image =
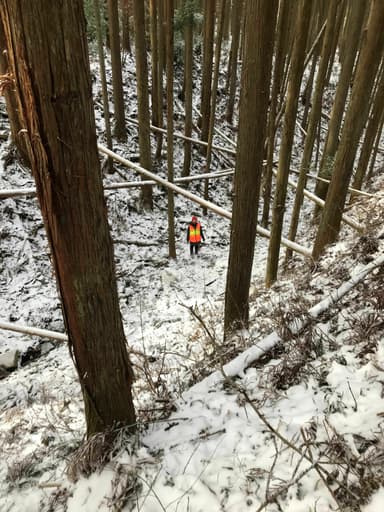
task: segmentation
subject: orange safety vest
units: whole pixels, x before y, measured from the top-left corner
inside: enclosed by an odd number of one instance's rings
[[[201,226],[200,223],[197,223],[194,227],[191,223],[189,226],[189,242],[192,243],[197,243],[201,242],[201,234],[200,230]]]

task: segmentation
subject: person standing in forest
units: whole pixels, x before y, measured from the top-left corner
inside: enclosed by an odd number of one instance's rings
[[[190,245],[190,254],[192,257],[194,252],[198,256],[198,253],[201,241],[205,239],[202,227],[196,216],[192,216],[192,218],[187,230],[187,241]]]

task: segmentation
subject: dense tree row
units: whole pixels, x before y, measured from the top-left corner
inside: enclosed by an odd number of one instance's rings
[[[288,186],[293,171],[298,173],[295,200],[290,220],[289,239],[295,241],[309,175],[319,174],[314,191],[321,200],[314,207],[314,219],[319,224],[311,257],[316,260],[339,233],[346,203],[351,200],[350,187],[361,189],[372,171],[384,122],[384,30],[384,2],[380,0],[297,0],[208,0],[150,1],[131,0],[84,1],[88,20],[88,38],[97,43],[103,98],[107,146],[113,150],[113,140],[127,142],[126,114],[121,51],[134,51],[136,67],[138,125],[140,166],[151,171],[155,161],[162,158],[163,137],[166,133],[168,181],[174,181],[174,69],[177,44],[182,43],[183,84],[181,97],[184,104],[184,162],[181,176],[190,175],[193,129],[197,134],[206,159],[205,171],[211,171],[214,132],[218,124],[217,110],[219,78],[225,77],[225,121],[219,120],[233,139],[237,135],[231,234],[225,301],[224,330],[227,336],[235,329],[248,326],[248,297],[258,223],[271,228],[266,276],[267,287],[277,279]],[[3,0],[0,7],[0,67],[13,138],[22,158],[31,165],[50,245],[68,333],[84,396],[89,435],[119,422],[134,425],[134,412],[130,393],[131,373],[118,306],[112,250],[101,183],[92,100],[83,1],[64,0],[57,5],[47,0]],[[173,190],[168,191],[169,257],[176,258]],[[113,83],[113,117],[110,112],[104,57],[110,51]],[[152,207],[152,188],[147,185],[142,187],[142,206],[149,211]],[[200,87],[193,90],[192,81],[197,57],[201,66]],[[292,169],[293,150],[301,146],[299,169]],[[332,90],[329,80],[339,67],[337,85]],[[105,346],[113,347],[114,358],[105,357]],[[206,178],[204,199],[208,200],[209,182]],[[330,111],[324,109],[325,99],[332,102]],[[292,257],[292,249],[287,249],[286,260]],[[150,138],[153,129],[157,141]],[[110,172],[114,163],[109,159]]]

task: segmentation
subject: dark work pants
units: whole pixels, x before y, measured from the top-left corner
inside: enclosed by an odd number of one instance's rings
[[[199,248],[199,243],[190,243],[190,254],[192,257],[193,253],[194,251],[197,256]]]

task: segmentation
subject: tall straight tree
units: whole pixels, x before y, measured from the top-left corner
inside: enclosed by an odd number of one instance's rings
[[[244,54],[241,79],[241,92],[239,118],[239,129],[234,187],[235,189],[231,230],[231,239],[225,298],[224,330],[226,334],[237,328],[248,327],[249,315],[249,290],[255,243],[258,205],[266,131],[266,124],[269,96],[274,38],[278,4],[278,0],[247,0],[245,8],[246,21],[244,39]]]
[[[25,130],[31,164],[55,270],[71,352],[75,362],[84,399],[88,435],[119,425],[135,425],[135,415],[131,393],[132,375],[119,307],[112,246],[102,185],[98,155],[83,7],[83,0],[63,0],[54,4],[49,0],[3,0],[0,5],[0,12],[4,27],[10,67],[13,75],[19,108]]]
[[[215,24],[215,16],[216,2],[211,0],[205,0],[204,7],[203,58],[203,65],[201,87],[201,140],[208,142],[211,100],[212,84],[213,52]]]
[[[334,55],[332,54],[334,33],[337,17],[338,8],[341,8],[341,2],[334,1],[329,3],[328,12],[326,22],[326,28],[320,55],[321,55],[316,78],[316,85],[312,96],[311,109],[301,162],[293,210],[291,220],[288,238],[294,242],[299,222],[300,211],[303,201],[305,188],[307,179],[307,175],[310,170],[311,159],[317,131],[321,121],[322,102],[328,68],[333,59]],[[286,252],[287,259],[292,258],[292,250],[288,248]]]
[[[100,74],[101,83],[102,87],[103,105],[105,132],[108,149],[113,150],[111,125],[110,120],[110,114],[108,94],[104,55],[104,47],[103,42],[101,21],[99,0],[94,0],[93,5],[94,5],[94,9],[96,28],[96,32],[98,51]],[[113,159],[108,156],[107,164],[109,173],[113,173]]]
[[[264,172],[262,187],[263,201],[262,226],[267,228],[269,219],[270,200],[272,185],[276,127],[276,120],[278,103],[284,68],[284,64],[286,59],[286,53],[283,49],[287,40],[287,34],[290,28],[289,21],[290,21],[289,10],[292,6],[290,0],[281,0],[279,4],[277,27],[276,28],[275,49],[274,54],[275,54],[270,104],[268,118],[267,141],[267,160]]]
[[[151,52],[151,66],[152,80],[151,93],[152,107],[151,112],[153,125],[161,127],[162,125],[162,93],[160,90],[160,85],[162,73],[162,68],[159,70],[159,48],[158,25],[159,9],[157,0],[150,0],[149,6],[150,12],[150,30]],[[156,137],[157,143],[158,149],[157,147],[155,158],[161,153],[161,146],[162,134],[157,132]]]
[[[367,172],[369,162],[377,134],[380,128],[380,124],[384,111],[384,61],[382,61],[381,69],[378,81],[372,103],[371,114],[366,127],[363,143],[361,147],[359,159],[352,185],[352,188],[360,190]],[[352,193],[351,195],[351,199],[357,196]]]
[[[195,21],[195,0],[183,0],[182,7],[182,17],[184,33],[184,86],[185,126],[184,133],[186,137],[192,137],[192,106],[193,94],[192,90],[193,76],[193,33]],[[186,140],[184,143],[184,159],[182,175],[184,177],[189,176],[190,172],[191,157],[192,153],[191,142]]]
[[[325,204],[323,213],[314,245],[312,255],[315,260],[319,258],[326,245],[336,241],[339,231],[344,207],[359,141],[368,116],[369,106],[369,98],[374,85],[378,68],[383,57],[384,43],[384,2],[380,0],[371,0],[370,11],[353,83],[350,102],[345,117],[340,143],[335,158],[334,169]]]
[[[166,51],[166,67],[167,83],[166,87],[167,99],[167,154],[168,180],[172,183],[174,179],[174,173],[173,134],[174,130],[173,113],[173,82],[174,80],[173,67],[174,42],[173,37],[174,5],[172,0],[166,0]],[[172,190],[168,188],[168,236],[169,258],[176,258],[175,228],[174,221],[174,194]]]
[[[114,111],[115,121],[114,130],[114,134],[117,139],[121,141],[126,141],[127,137],[126,131],[125,116],[124,98],[121,61],[120,42],[119,27],[118,4],[118,0],[107,0],[108,12],[108,20],[109,36],[111,52],[112,77],[113,87]]]
[[[138,121],[140,164],[144,169],[152,170],[152,166],[150,136],[150,117],[149,106],[148,83],[148,70],[146,46],[145,13],[144,8],[144,4],[142,0],[133,0],[133,8],[135,28],[135,46],[136,68],[137,93],[138,103]],[[152,188],[149,184],[141,187],[141,197],[144,209],[148,210],[152,210]]]
[[[231,44],[227,75],[228,102],[226,112],[226,118],[229,123],[232,123],[235,102],[237,78],[238,61],[238,57],[240,38],[240,33],[243,10],[243,6],[244,0],[233,0],[231,14]]]
[[[266,285],[269,286],[276,280],[277,274],[284,214],[290,163],[291,157],[300,88],[304,67],[306,44],[309,27],[308,19],[311,18],[312,0],[301,0],[296,27],[296,35],[293,49],[288,89],[288,93],[280,151],[272,218],[271,234],[269,244],[266,278]]]
[[[365,11],[367,10],[368,0],[349,0],[347,19],[345,23],[346,27],[343,39],[348,49],[342,61],[342,65],[334,100],[329,124],[318,174],[320,178],[329,179],[340,137],[340,129],[344,113],[346,109],[346,102],[351,82],[357,54],[360,43]],[[319,180],[316,184],[315,193],[320,198],[325,199],[328,188],[328,183]],[[315,208],[315,217],[319,214],[320,209],[317,205]]]

